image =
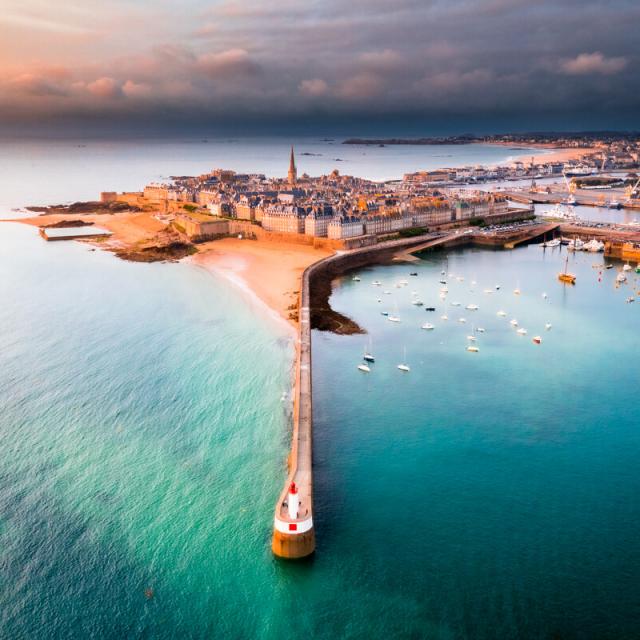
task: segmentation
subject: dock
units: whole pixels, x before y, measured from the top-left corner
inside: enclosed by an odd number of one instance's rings
[[[81,239],[92,239],[111,236],[112,232],[99,227],[89,226],[82,226],[78,227],[40,227],[39,232],[40,236],[47,241],[59,241]]]
[[[608,208],[608,202],[614,197],[620,204],[618,208],[634,210],[640,210],[640,199],[629,200],[622,189],[598,190],[576,189],[573,194],[576,206],[586,206]],[[517,190],[506,190],[502,192],[510,201],[526,204],[546,204],[550,205],[565,204],[569,195],[566,189],[547,191]]]

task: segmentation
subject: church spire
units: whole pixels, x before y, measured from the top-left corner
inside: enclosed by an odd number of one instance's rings
[[[297,171],[295,163],[294,150],[293,146],[291,146],[290,161],[288,173],[288,181],[291,186],[295,186],[297,179]]]

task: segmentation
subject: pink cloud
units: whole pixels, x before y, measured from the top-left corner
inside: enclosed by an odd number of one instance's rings
[[[205,53],[198,57],[196,64],[199,70],[211,77],[224,76],[237,74],[252,75],[256,74],[260,68],[251,58],[249,54],[246,50],[237,48],[238,49],[231,49],[217,53]]]
[[[327,94],[329,89],[326,81],[318,78],[313,79],[303,80],[299,85],[299,92],[304,95],[311,97],[319,97]]]
[[[12,79],[10,84],[19,91],[25,94],[42,97],[47,96],[51,97],[60,96],[66,96],[67,92],[64,88],[47,77],[39,74],[25,73]]]
[[[384,86],[384,80],[378,75],[371,72],[364,72],[355,75],[347,79],[341,83],[338,92],[341,97],[350,100],[356,100],[370,98],[380,94]]]
[[[96,96],[102,98],[114,98],[122,95],[122,89],[119,83],[117,83],[112,77],[102,77],[87,84],[87,91]]]
[[[623,70],[627,64],[627,59],[623,57],[612,57],[608,58],[600,52],[583,53],[574,58],[563,61],[560,67],[561,71],[570,75],[577,75],[596,74],[609,75],[617,73]]]
[[[135,82],[131,80],[127,80],[122,87],[122,91],[127,97],[142,98],[150,96],[152,92],[152,88],[150,84],[146,83],[141,83]]]
[[[365,66],[371,69],[387,72],[396,70],[402,66],[404,61],[401,55],[395,51],[390,49],[385,49],[381,51],[373,51],[364,53],[359,56],[359,61]]]

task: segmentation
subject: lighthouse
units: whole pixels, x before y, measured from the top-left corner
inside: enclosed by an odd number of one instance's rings
[[[289,489],[288,496],[288,513],[290,518],[294,520],[298,518],[299,504],[299,496],[298,489],[295,482],[291,482]]]

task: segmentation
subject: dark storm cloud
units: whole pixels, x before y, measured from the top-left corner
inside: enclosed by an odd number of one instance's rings
[[[352,0],[348,3],[336,0],[284,0],[280,3],[232,0],[204,5],[193,0],[183,12],[156,15],[150,5],[148,18],[152,27],[157,19],[174,21],[174,32],[158,29],[163,41],[148,42],[116,55],[113,51],[93,60],[89,46],[85,63],[66,63],[65,72],[52,76],[43,65],[26,64],[5,70],[0,77],[0,114],[7,120],[22,118],[103,118],[114,121],[181,122],[306,122],[322,123],[381,122],[392,128],[395,121],[468,122],[467,131],[482,122],[499,129],[502,123],[521,123],[520,128],[535,128],[562,117],[563,126],[591,124],[633,126],[640,106],[639,48],[636,27],[640,20],[640,3],[635,1],[463,0]]]

